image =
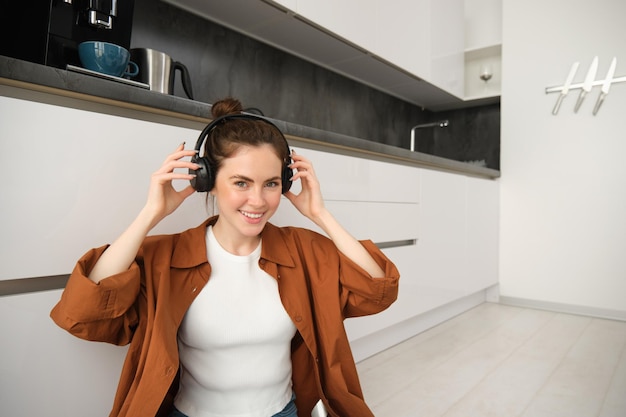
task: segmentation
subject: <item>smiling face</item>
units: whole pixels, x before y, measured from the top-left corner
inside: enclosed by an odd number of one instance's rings
[[[228,251],[240,255],[244,255],[253,251],[258,244],[259,236],[265,225],[276,211],[279,205],[281,196],[281,181],[282,163],[270,144],[258,146],[241,146],[232,157],[224,159],[217,173],[214,187],[211,193],[215,196],[220,216],[213,229],[218,242]]]

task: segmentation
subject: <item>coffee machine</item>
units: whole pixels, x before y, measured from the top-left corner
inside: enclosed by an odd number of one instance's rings
[[[4,2],[0,20],[0,32],[2,36],[0,46],[0,54],[11,57],[64,69],[69,65],[80,66],[77,48],[81,42],[91,40],[105,41],[130,49],[134,4],[134,0],[43,0],[31,1],[17,0]]]

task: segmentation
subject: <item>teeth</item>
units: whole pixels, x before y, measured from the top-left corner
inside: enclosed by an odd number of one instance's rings
[[[245,216],[249,218],[256,219],[262,217],[262,213],[258,214],[249,213],[247,212],[241,211],[241,213]]]

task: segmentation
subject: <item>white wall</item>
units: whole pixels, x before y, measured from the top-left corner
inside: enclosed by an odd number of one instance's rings
[[[503,28],[501,230],[500,288],[502,297],[573,307],[585,311],[626,318],[626,114],[626,83],[614,84],[598,115],[592,116],[592,109],[599,92],[599,86],[593,89],[576,115],[573,110],[579,90],[571,91],[564,101],[557,117],[551,114],[557,95],[545,93],[545,87],[562,85],[573,61],[581,61],[574,82],[582,82],[593,57],[599,56],[598,81],[604,78],[612,57],[618,56],[616,76],[626,76],[626,27],[623,20],[626,15],[626,2],[619,0],[553,0],[548,2],[537,0],[503,0]]]

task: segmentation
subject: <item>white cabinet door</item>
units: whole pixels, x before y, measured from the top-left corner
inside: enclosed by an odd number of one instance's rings
[[[460,175],[425,170],[421,171],[421,198],[419,208],[418,245],[392,248],[385,251],[396,264],[401,274],[399,298],[389,309],[377,315],[346,320],[346,328],[351,340],[363,338],[417,316],[481,291],[497,283],[498,261],[498,213],[499,185],[497,181],[467,177]]]
[[[376,28],[376,43],[372,52],[384,59],[395,64],[411,73],[428,80],[431,76],[431,0],[398,0],[393,2],[383,1],[378,1],[378,18]]]
[[[48,315],[61,296],[61,290],[54,290],[0,297],[0,315],[4,318],[0,323],[0,333],[2,337],[2,356],[0,382],[2,389],[2,416],[35,416],[58,417],[78,416],[85,417],[100,417],[107,414],[112,404],[127,348],[103,343],[94,343],[76,338],[55,325]]]
[[[358,239],[370,239],[376,243],[417,240],[418,233],[419,168],[413,167],[314,150],[295,148],[296,152],[310,159],[315,169],[319,181],[326,206],[346,229]],[[273,221],[279,225],[290,225],[306,227],[321,232],[315,225],[297,212],[285,198]],[[299,181],[295,181],[291,190],[297,194],[301,188]]]
[[[350,43],[357,45],[388,62],[461,98],[464,93],[464,7],[463,0],[395,0],[391,2],[384,0],[298,0],[296,11],[299,15]]]
[[[294,148],[296,152],[302,155],[311,161],[319,181],[323,195],[325,200],[355,201],[367,201],[367,197],[369,193],[369,186],[367,180],[369,173],[369,161],[365,159],[335,154],[327,152],[305,149]],[[300,182],[295,182],[293,186],[293,192],[299,192],[300,188]]]
[[[494,46],[502,44],[502,0],[464,0],[465,26],[465,49],[471,50]]]
[[[463,284],[466,274],[465,262],[466,212],[465,189],[465,177],[455,174],[426,170],[422,170],[421,175],[420,223],[419,227],[420,232],[415,263],[416,274],[419,284],[448,302],[461,297],[463,295],[459,289]]]
[[[419,199],[419,168],[343,155],[315,150],[293,148],[299,153],[311,160],[315,169],[322,191],[325,200],[417,203]],[[293,187],[294,192],[298,192],[300,185],[297,181]]]
[[[502,52],[502,0],[464,0],[465,4],[465,90],[464,98],[468,101],[500,96],[501,92],[502,70]],[[480,77],[485,71],[491,73],[491,77],[486,83]]]
[[[499,182],[492,180],[474,178],[434,171],[424,170],[421,174],[422,183],[421,187],[419,236],[415,266],[420,284],[447,302],[475,293],[497,283],[498,277],[499,199]]]
[[[273,3],[276,3],[281,5],[294,12],[296,12],[297,8],[298,0],[272,0]]]
[[[4,181],[2,207],[3,219],[0,237],[0,279],[12,279],[65,274],[71,272],[76,260],[89,248],[111,242],[127,227],[145,203],[151,174],[158,169],[164,159],[185,139],[188,145],[195,143],[199,131],[139,120],[0,96],[2,119],[0,126],[0,137],[7,138],[0,143],[0,154],[4,155],[0,170],[0,174]],[[196,194],[188,199],[176,212],[162,221],[151,233],[169,233],[197,225],[208,216],[203,194]],[[175,186],[185,187],[189,182],[180,181]],[[37,262],[32,262],[34,252],[38,255]]]
[[[428,81],[437,86],[459,97],[464,97],[464,62],[465,58],[464,53],[465,47],[464,36],[464,9],[463,0],[431,0],[431,52],[430,56],[431,68]]]
[[[368,182],[370,188],[368,198],[369,201],[387,201],[394,202],[415,203],[419,203],[419,169],[415,167],[406,166],[390,163],[375,161],[369,161],[369,171]]]
[[[346,326],[350,340],[355,340],[375,333],[427,310],[433,298],[420,289],[414,271],[417,247],[414,243],[419,239],[419,177],[421,172],[418,168],[307,149],[295,149],[299,153],[306,156],[313,162],[322,190],[326,206],[346,229],[358,239],[369,239],[376,243],[403,244],[383,250],[396,265],[401,275],[401,293],[397,301],[387,310],[379,314],[347,320]],[[318,231],[323,232],[300,214],[285,198],[274,218],[276,224],[306,227]],[[297,181],[291,189],[299,193],[300,186]]]
[[[423,294],[418,285],[415,275],[411,273],[415,257],[416,247],[414,246],[399,247],[386,249],[382,251],[394,262],[400,272],[401,277],[399,291],[397,300],[386,310],[380,313],[373,315],[348,319],[344,322],[348,336],[351,341],[370,335],[408,319],[414,317],[423,311],[419,310],[426,304],[418,301]]]
[[[476,178],[467,178],[467,278],[465,290],[476,291],[497,284],[498,280],[499,234],[499,181]]]
[[[367,50],[371,50],[375,42],[376,36],[376,26],[379,19],[376,13],[377,9],[378,0],[297,0],[297,13],[303,17],[346,40]]]

